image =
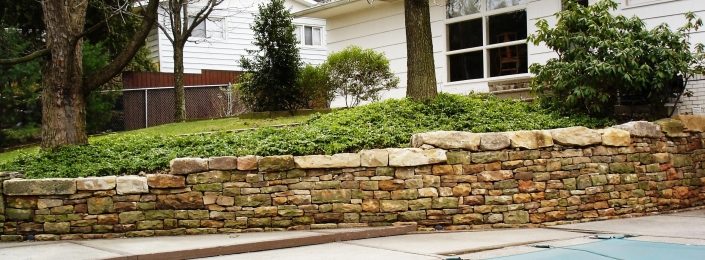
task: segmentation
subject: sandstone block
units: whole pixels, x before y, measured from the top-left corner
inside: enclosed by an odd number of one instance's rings
[[[513,148],[536,149],[540,148],[553,146],[553,139],[550,133],[551,132],[538,130],[536,131],[522,131],[506,132],[505,134],[510,140],[512,149]]]
[[[6,208],[5,211],[5,215],[4,215],[7,219],[8,220],[20,220],[18,221],[27,220],[31,220],[33,215],[33,210],[29,209],[24,209]]]
[[[147,174],[147,180],[148,186],[154,188],[181,188],[185,187],[185,176],[180,176],[168,174]]]
[[[501,133],[489,133],[485,134],[481,134],[480,150],[487,151],[501,150],[510,146],[510,139],[505,135]]]
[[[654,122],[656,124],[660,127],[662,132],[663,132],[669,137],[684,137],[689,136],[687,135],[689,134],[685,133],[684,134],[685,126],[681,121],[675,119],[669,118],[664,118],[666,119],[661,119]]]
[[[418,148],[388,148],[389,154],[389,166],[403,167],[425,165],[440,163],[445,162],[447,158],[445,150],[437,149],[429,149],[425,150]]]
[[[625,130],[614,128],[607,128],[602,131],[602,141],[603,145],[612,146],[627,146],[631,144],[631,140],[630,133]]]
[[[70,222],[45,222],[44,225],[44,232],[54,234],[65,234],[70,232]]]
[[[645,121],[634,121],[626,123],[612,127],[615,128],[625,130],[629,132],[631,136],[642,137],[648,137],[655,138],[659,137],[663,135],[659,126],[653,123]]]
[[[510,170],[500,170],[498,171],[484,171],[479,173],[478,176],[478,181],[484,181],[482,182],[491,181],[498,181],[512,179],[513,177],[513,172]]]
[[[438,198],[433,198],[432,203],[432,208],[437,209],[442,209],[457,208],[459,203],[458,199],[454,197],[436,197]]]
[[[171,174],[175,174],[180,175],[192,173],[197,172],[208,171],[208,160],[200,158],[194,158],[188,157],[190,158],[176,158],[170,161],[170,169]]]
[[[221,183],[226,182],[230,180],[230,173],[222,171],[214,170],[212,171],[202,172],[190,174],[187,176],[186,181],[189,184],[200,184],[217,183]]]
[[[201,192],[188,192],[176,194],[172,194],[160,195],[157,196],[157,203],[156,207],[159,209],[200,209],[204,208],[203,196]]]
[[[600,144],[602,140],[601,134],[595,130],[584,127],[578,126],[580,127],[572,127],[556,129],[550,131],[554,142],[564,145],[575,146],[587,146],[596,144]]]
[[[428,188],[424,188],[418,189],[419,198],[420,197],[438,197],[439,195],[439,194],[436,188],[430,187]]]
[[[63,201],[60,199],[38,199],[37,202],[37,208],[39,209],[43,209],[61,206],[63,205]]]
[[[313,203],[349,203],[351,199],[352,195],[351,191],[346,189],[335,190],[329,189],[331,190],[311,190],[311,199]]]
[[[481,136],[482,135],[468,132],[452,131],[436,131],[432,132],[422,133],[412,135],[412,147],[420,147],[425,144],[444,149],[459,149],[477,151],[480,145]]]
[[[267,194],[252,194],[254,195],[249,195],[235,196],[234,199],[235,197],[234,205],[237,206],[255,207],[258,206],[267,206],[272,205],[271,195]]]
[[[82,178],[76,179],[77,190],[88,190],[92,191],[99,190],[110,190],[116,187],[116,176],[108,176],[106,177],[94,177]]]
[[[486,163],[500,161],[504,161],[508,160],[508,153],[505,151],[498,151],[494,152],[481,152],[473,153],[472,156],[472,162],[475,163]]]
[[[208,168],[211,170],[233,170],[237,169],[237,157],[233,156],[221,156],[219,157],[212,157],[208,159]]]
[[[62,195],[75,194],[77,189],[75,179],[65,178],[48,178],[46,179],[17,179],[5,180],[3,186],[3,192],[7,195]]]
[[[237,170],[245,171],[248,170],[257,170],[258,166],[258,160],[257,156],[251,155],[246,156],[239,157],[238,156],[236,166],[237,164]]]
[[[705,132],[705,116],[699,115],[677,115],[673,118],[682,122],[684,126],[686,131],[695,132]]]
[[[373,149],[371,150],[364,150],[360,151],[360,162],[362,167],[372,167],[389,166],[389,152],[385,149]]]
[[[382,212],[395,212],[406,211],[408,208],[408,202],[404,200],[381,200],[380,207]]]
[[[139,222],[137,221],[145,220],[145,216],[144,212],[138,211],[130,211],[128,212],[124,212],[120,213],[118,217],[120,225],[121,224],[131,224]]]
[[[117,177],[116,186],[117,194],[123,195],[124,194],[135,194],[148,193],[149,190],[146,177],[138,176],[121,176]]]
[[[526,211],[509,211],[503,213],[504,223],[509,224],[522,224],[529,223],[529,213]]]
[[[360,167],[361,163],[361,155],[356,153],[339,153],[341,154],[327,155],[319,155],[297,156],[294,157],[294,161],[297,167],[304,169],[327,168],[335,168]]]
[[[453,215],[452,220],[453,218],[453,224],[460,225],[467,225],[482,224],[483,222],[483,215],[478,213],[474,213],[470,214],[459,214]]]
[[[109,213],[114,211],[113,199],[110,197],[93,197],[87,199],[88,213],[91,214],[98,214]]]
[[[258,167],[260,171],[284,171],[292,169],[296,167],[296,164],[292,155],[281,155],[279,156],[272,156],[262,157],[258,159]]]
[[[448,164],[470,164],[471,160],[470,153],[465,151],[448,151],[446,154]]]

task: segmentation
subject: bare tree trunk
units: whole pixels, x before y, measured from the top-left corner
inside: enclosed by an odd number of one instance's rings
[[[74,0],[58,1],[44,0],[42,4],[46,33],[46,43],[50,53],[50,59],[43,70],[42,109],[42,148],[53,148],[68,144],[87,144],[85,101],[85,94],[82,87],[83,81],[82,58],[82,42],[80,38],[84,28],[87,5],[87,1]]]
[[[182,122],[186,120],[186,106],[185,95],[184,82],[183,80],[184,76],[183,53],[183,47],[179,48],[173,48],[174,54],[173,58],[174,62],[174,79],[175,101],[175,113],[174,118],[175,122]],[[175,42],[173,46],[182,46],[179,42]]]
[[[414,100],[421,101],[426,101],[432,99],[436,96],[437,91],[433,53],[432,37],[431,33],[429,4],[428,0],[404,0],[405,8],[406,41],[407,45],[407,89],[406,96]]]

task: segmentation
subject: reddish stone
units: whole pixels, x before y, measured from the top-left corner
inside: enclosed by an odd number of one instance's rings
[[[203,196],[201,192],[185,192],[187,193],[173,194],[163,195],[159,195],[157,199],[157,209],[200,209],[204,208]]]
[[[149,174],[147,177],[148,186],[152,188],[181,188],[185,187],[185,180],[184,176],[179,176],[167,174]]]

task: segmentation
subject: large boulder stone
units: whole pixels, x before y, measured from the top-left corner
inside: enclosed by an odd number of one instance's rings
[[[339,153],[341,154],[327,155],[318,155],[298,156],[294,157],[295,163],[298,168],[306,169],[325,168],[336,168],[359,167],[361,166],[360,154],[354,153]]]
[[[3,190],[4,194],[9,195],[62,195],[75,194],[77,189],[75,179],[65,178],[48,178],[46,179],[13,179],[4,181]]]
[[[260,171],[284,171],[292,169],[296,167],[293,155],[281,155],[279,156],[271,156],[263,157],[259,158],[258,162],[258,166]]]
[[[705,132],[705,116],[699,115],[678,115],[674,116],[674,118],[682,122],[684,126],[686,131],[693,132]]]
[[[428,149],[426,150],[418,148],[388,148],[389,154],[389,166],[399,166],[403,167],[425,165],[441,163],[445,162],[447,159],[446,155],[446,151],[441,149]]]
[[[110,190],[116,187],[116,176],[108,176],[106,177],[94,177],[82,178],[76,179],[77,190],[87,190],[91,191],[100,190]]]
[[[551,130],[551,134],[554,142],[564,145],[575,146],[587,146],[596,144],[600,144],[602,141],[601,135],[598,131],[594,130],[584,127],[578,126],[580,127],[573,127],[563,128]]]
[[[488,133],[486,134],[482,134],[480,144],[480,150],[487,151],[500,150],[509,147],[511,143],[509,138],[505,135],[500,133]]]
[[[212,157],[208,159],[208,166],[210,170],[233,170],[237,169],[237,157],[233,156],[221,156],[219,157]]]
[[[684,134],[685,126],[681,121],[675,119],[669,118],[664,118],[666,119],[661,119],[654,122],[656,124],[660,127],[662,132],[663,132],[669,137],[682,137],[689,136],[687,135],[689,134],[685,133]]]
[[[522,131],[506,132],[505,135],[510,139],[512,148],[536,149],[540,148],[553,146],[553,139],[550,132],[541,130],[537,130],[533,131]]]
[[[612,127],[615,128],[625,130],[629,132],[631,136],[640,137],[644,137],[657,138],[663,136],[659,125],[650,122],[644,121],[633,121]]]
[[[201,158],[177,158],[170,161],[170,165],[171,173],[174,174],[180,175],[198,172],[208,171],[208,160]]]
[[[412,137],[412,147],[420,147],[425,144],[444,149],[460,149],[476,151],[479,149],[482,135],[469,132],[453,131],[435,131],[424,133],[414,134]]]
[[[147,174],[147,180],[148,186],[154,188],[181,188],[185,187],[185,176],[180,176],[168,174]]]
[[[116,187],[117,193],[121,195],[124,194],[135,194],[148,193],[149,189],[146,177],[138,176],[121,176],[117,178],[117,183]]]
[[[361,150],[360,155],[361,166],[366,167],[372,167],[389,166],[389,152],[385,149],[373,149],[371,150]]]
[[[631,137],[629,132],[625,130],[614,128],[607,128],[599,131],[602,133],[602,144],[609,146],[627,146],[631,144]]]

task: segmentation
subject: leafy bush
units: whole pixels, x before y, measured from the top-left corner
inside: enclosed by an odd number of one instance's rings
[[[397,86],[400,80],[390,71],[389,62],[383,54],[370,49],[362,49],[357,46],[351,46],[341,51],[330,54],[325,62],[322,66],[327,73],[329,84],[335,89],[335,93],[345,98],[346,107],[356,106],[362,101],[379,100],[379,93],[383,90],[388,90]]]
[[[644,98],[641,102],[663,108],[664,102],[674,94],[669,88],[677,75],[686,76],[695,57],[690,51],[688,31],[697,28],[700,23],[690,14],[688,24],[677,31],[671,31],[665,23],[647,31],[643,21],[637,17],[628,18],[621,15],[614,16],[609,12],[616,9],[618,4],[610,0],[602,0],[586,8],[571,1],[565,1],[566,9],[557,14],[558,21],[555,27],[550,29],[545,19],[537,22],[537,33],[528,39],[535,44],[543,43],[558,53],[558,58],[553,58],[545,64],[533,64],[529,69],[536,75],[532,81],[532,88],[539,94],[541,98],[566,109],[594,114],[609,114],[618,100],[618,96],[627,97]]]
[[[24,144],[34,142],[40,141],[40,133],[41,129],[35,125],[26,125],[26,126],[4,129],[0,129],[0,147],[10,147],[16,145]]]
[[[262,128],[250,131],[234,133],[222,133],[186,136],[157,136],[123,135],[112,138],[104,138],[89,145],[62,148],[53,152],[42,152],[22,155],[13,162],[0,166],[0,170],[18,170],[33,178],[52,177],[69,177],[99,175],[135,174],[141,171],[154,172],[167,168],[169,160],[176,157],[195,156],[200,157],[255,154],[263,156],[287,154],[300,155],[355,152],[366,148],[407,147],[412,134],[434,130],[453,130],[479,132],[504,131],[527,129],[545,129],[581,125],[592,127],[608,125],[612,121],[581,116],[565,117],[553,111],[542,108],[536,104],[510,100],[501,100],[491,96],[477,95],[465,96],[441,94],[427,105],[406,99],[384,101],[316,116],[302,126],[283,128]]]
[[[301,69],[298,77],[296,83],[303,92],[305,97],[308,99],[308,108],[328,108],[334,97],[334,90],[330,84],[328,84],[328,73],[321,67],[308,64]]]
[[[284,5],[284,0],[275,0],[259,6],[259,12],[255,17],[251,27],[254,32],[254,44],[259,50],[248,50],[249,54],[253,56],[252,60],[244,57],[240,61],[242,69],[250,75],[240,78],[240,91],[242,95],[242,100],[248,104],[253,111],[267,111],[292,110],[305,106],[305,98],[295,82],[298,75],[298,71],[301,63],[296,38],[294,34],[295,28],[292,22],[293,17]]]

